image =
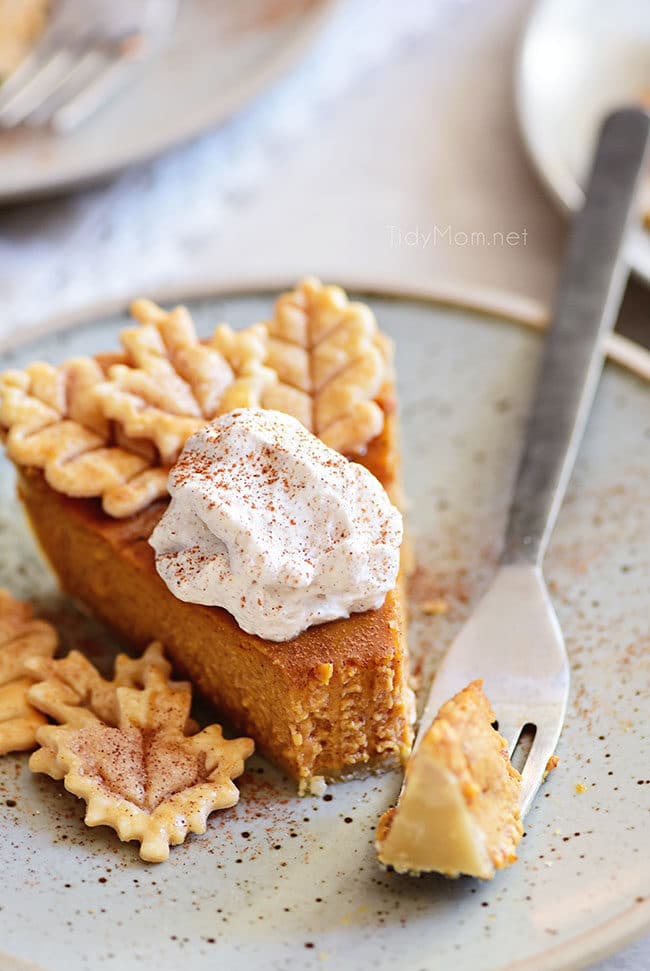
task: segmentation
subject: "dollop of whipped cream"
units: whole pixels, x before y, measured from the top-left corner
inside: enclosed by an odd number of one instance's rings
[[[398,575],[403,520],[379,482],[368,470],[328,447],[294,418],[272,410],[238,409],[199,429],[187,442],[168,479],[171,502],[149,540],[156,553],[156,569],[172,593],[180,600],[225,608],[244,630],[271,641],[288,641],[310,626],[380,607]]]

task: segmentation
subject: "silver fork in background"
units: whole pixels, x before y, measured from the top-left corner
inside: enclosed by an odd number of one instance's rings
[[[69,132],[83,123],[136,76],[138,69],[169,37],[177,13],[177,0],[55,0],[51,16],[40,40],[9,78],[0,87],[0,128],[13,128],[23,124],[31,126],[48,125],[59,133]]]
[[[421,720],[416,746],[442,704],[474,679],[480,677],[497,716],[499,729],[513,754],[525,726],[532,726],[535,734],[522,771],[522,816],[530,808],[562,730],[569,692],[569,668],[562,633],[542,575],[542,562],[571,473],[604,362],[604,340],[615,324],[629,272],[624,253],[627,231],[633,213],[649,141],[650,115],[631,108],[613,113],[602,127],[582,211],[575,217],[559,289],[553,323],[546,341],[507,527],[501,566],[488,591],[447,652],[437,674]]]

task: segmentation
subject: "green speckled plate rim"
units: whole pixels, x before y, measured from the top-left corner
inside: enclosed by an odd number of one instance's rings
[[[468,310],[500,322],[523,326],[541,331],[548,325],[548,313],[538,301],[488,288],[445,287],[382,282],[337,274],[337,283],[352,293],[390,300],[417,301]],[[639,938],[650,929],[650,898],[636,903],[598,928],[578,935],[569,941],[546,950],[535,957],[503,966],[502,971],[577,971],[606,958]],[[291,288],[303,274],[297,273],[289,279],[287,274],[252,280],[245,277],[196,282],[183,286],[156,289],[150,297],[161,304],[217,298],[228,298],[278,292]],[[98,302],[68,313],[52,317],[0,341],[0,354],[30,344],[44,336],[82,326],[90,321],[124,312],[132,298],[125,296]],[[607,346],[608,358],[650,384],[650,351],[616,333],[609,338]],[[0,971],[47,971],[41,966],[0,952]]]

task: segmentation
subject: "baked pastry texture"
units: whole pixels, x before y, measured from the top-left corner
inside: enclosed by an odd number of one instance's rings
[[[210,812],[236,805],[240,793],[232,781],[243,773],[245,760],[253,753],[253,742],[249,738],[224,739],[220,725],[213,724],[200,731],[190,718],[191,685],[169,680],[170,668],[159,644],[153,644],[136,661],[124,655],[117,656],[113,680],[105,680],[84,656],[74,651],[61,660],[39,658],[30,665],[33,675],[40,678],[29,691],[29,701],[56,723],[42,725],[37,731],[38,749],[30,756],[29,769],[64,781],[66,789],[87,802],[86,825],[110,825],[123,841],[138,840],[141,858],[149,862],[162,862],[169,856],[169,846],[183,843],[188,833],[205,833]]]
[[[495,715],[483,690],[481,681],[474,681],[445,704],[419,743],[409,762],[397,807],[389,810],[382,816],[377,830],[376,847],[380,862],[400,872],[417,873],[435,871],[453,878],[463,874],[488,879],[493,878],[496,870],[508,866],[516,860],[516,847],[522,836],[520,807],[521,777],[510,762],[506,741],[494,728]]]

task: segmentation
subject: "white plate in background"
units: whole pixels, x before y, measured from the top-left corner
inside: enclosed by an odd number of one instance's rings
[[[609,111],[622,105],[639,103],[644,91],[650,98],[650,0],[538,0],[522,37],[516,71],[515,88],[519,124],[528,153],[543,182],[556,201],[568,212],[579,209],[583,200],[582,188],[600,123]],[[650,233],[639,226],[630,240],[630,260],[636,272],[650,283]],[[650,210],[650,185],[647,190],[647,206]]]
[[[223,0],[181,0],[177,22],[168,48],[149,62],[139,77],[135,78],[128,88],[78,130],[66,136],[25,128],[0,133],[0,204],[50,195],[103,179],[131,165],[148,159],[226,120],[246,103],[276,81],[303,57],[325,24],[334,5],[334,0]]]

